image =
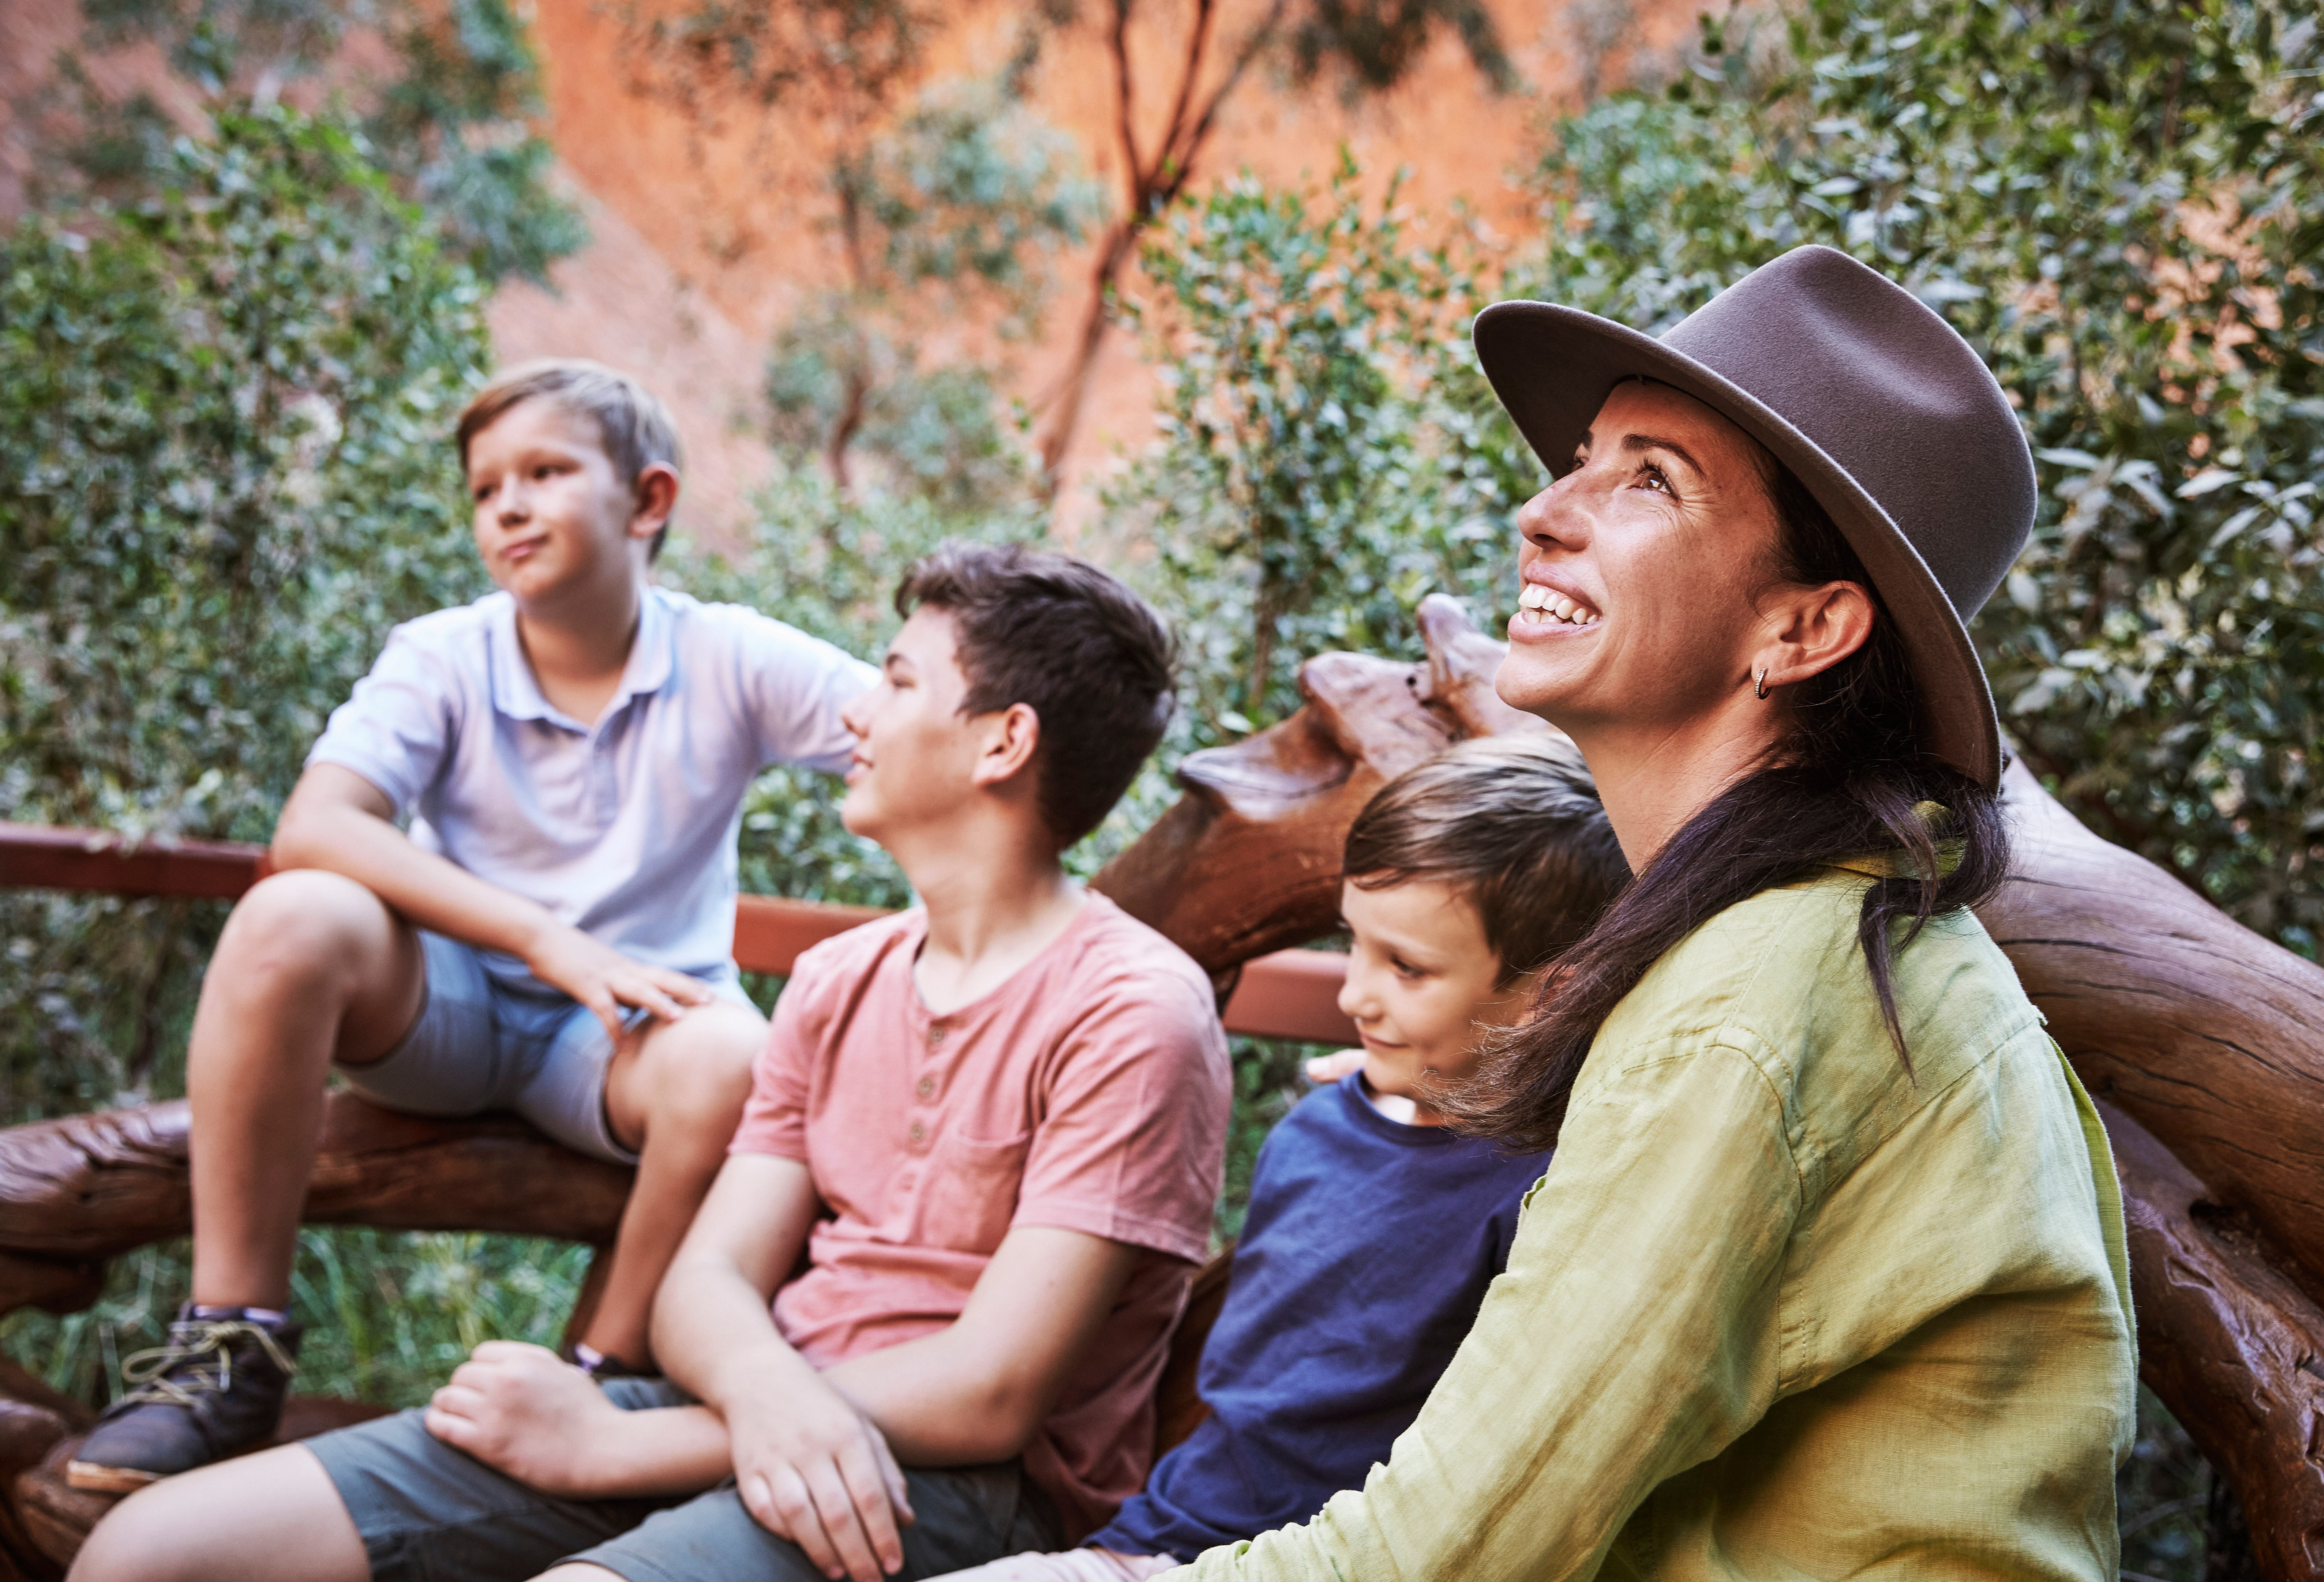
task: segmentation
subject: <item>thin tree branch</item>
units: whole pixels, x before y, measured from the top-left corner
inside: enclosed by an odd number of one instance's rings
[[[1118,76],[1117,112],[1119,134],[1125,153],[1131,213],[1135,213],[1143,200],[1146,179],[1134,130],[1134,80],[1127,47],[1127,28],[1135,0],[1113,0],[1114,21],[1110,38]]]
[[[1197,0],[1196,16],[1189,39],[1177,94],[1172,107],[1160,157],[1140,198],[1150,197],[1150,179],[1160,175],[1178,144],[1201,71],[1216,12],[1214,0]]]
[[[1167,207],[1178,195],[1189,179],[1201,149],[1214,128],[1221,109],[1262,51],[1272,42],[1286,7],[1286,0],[1273,0],[1267,14],[1247,38],[1227,76],[1209,99],[1199,119],[1167,157],[1167,181],[1154,195],[1160,199],[1156,208]]]

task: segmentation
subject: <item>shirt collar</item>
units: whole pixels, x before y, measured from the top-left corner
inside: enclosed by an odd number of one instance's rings
[[[493,595],[494,605],[489,622],[489,664],[493,707],[512,720],[549,720],[575,724],[544,697],[522,648],[512,597],[504,593]],[[642,589],[639,626],[618,687],[603,717],[609,719],[632,696],[654,694],[668,683],[673,672],[674,624],[658,587]]]

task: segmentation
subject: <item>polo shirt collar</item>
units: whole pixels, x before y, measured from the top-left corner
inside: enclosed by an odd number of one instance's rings
[[[498,593],[489,626],[489,663],[493,708],[512,720],[545,720],[575,724],[544,697],[522,648],[512,596]],[[609,720],[631,697],[656,693],[668,683],[673,672],[674,623],[659,589],[650,585],[641,591],[640,622],[619,685],[604,716]]]

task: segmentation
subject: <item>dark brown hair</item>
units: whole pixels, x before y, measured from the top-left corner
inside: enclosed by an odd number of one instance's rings
[[[680,470],[681,453],[674,424],[662,402],[636,381],[604,364],[582,358],[532,360],[499,372],[471,399],[458,418],[456,433],[461,466],[466,470],[472,439],[522,400],[542,398],[595,424],[602,447],[616,474],[634,490],[638,478],[649,466],[661,464]],[[666,523],[649,544],[649,563],[659,556],[669,530]]]
[[[1503,984],[1545,965],[1584,935],[1630,875],[1581,753],[1563,737],[1519,734],[1461,742],[1395,778],[1367,804],[1347,835],[1342,876],[1361,889],[1385,888],[1417,878],[1435,879],[1461,890],[1479,911],[1488,943],[1499,959]]]
[[[1710,802],[1659,851],[1585,937],[1563,955],[1557,989],[1540,999],[1531,1018],[1501,1036],[1470,1085],[1445,1097],[1454,1124],[1526,1150],[1553,1146],[1572,1086],[1601,1022],[1656,961],[1697,926],[1731,906],[1834,863],[1883,852],[1895,853],[1896,875],[1870,882],[1861,903],[1857,938],[1899,1061],[1913,1069],[1893,991],[1895,961],[1932,917],[1982,902],[1998,887],[2008,868],[2008,835],[1997,795],[1920,749],[1914,680],[1893,621],[1876,592],[1873,632],[1857,653],[1807,681],[1777,691],[1789,730],[1768,764]],[[1874,590],[1859,559],[1812,493],[1763,452],[1763,474],[1779,528],[1774,571],[1781,581],[1807,586],[1845,579]]]
[[[1114,805],[1160,739],[1175,706],[1176,643],[1167,625],[1147,603],[1114,577],[1084,561],[1063,554],[955,541],[940,547],[907,571],[894,600],[900,616],[922,606],[946,611],[955,621],[958,661],[970,686],[963,712],[976,715],[1023,704],[1033,709],[1040,728],[1034,762],[1040,811],[1062,851],[1094,829]]]

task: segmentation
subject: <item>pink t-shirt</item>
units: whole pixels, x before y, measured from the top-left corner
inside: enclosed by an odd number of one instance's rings
[[[1185,1290],[1186,1265],[1207,1255],[1232,1079],[1210,982],[1190,957],[1093,892],[1064,934],[991,994],[939,1017],[926,1011],[911,976],[927,923],[918,908],[848,932],[802,954],[779,1004],[733,1152],[775,1154],[806,1163],[828,1212],[810,1231],[807,1268],[777,1292],[772,1313],[783,1337],[817,1367],[932,1333],[954,1321],[1005,1233],[1019,1225],[1069,1228],[1149,1250],[1024,1459],[1028,1475],[1048,1493],[1074,1535],[1094,1528],[1142,1484],[1151,1457],[1153,1392]]]

